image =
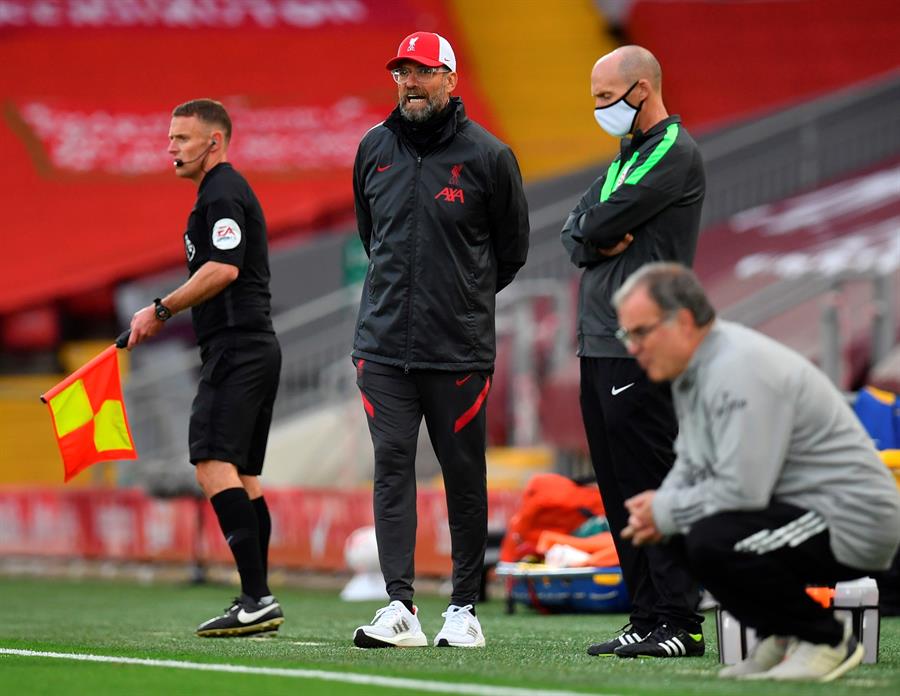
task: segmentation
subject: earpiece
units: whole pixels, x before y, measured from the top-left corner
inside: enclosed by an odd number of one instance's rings
[[[182,168],[185,164],[192,163],[207,156],[213,147],[217,146],[217,142],[215,139],[211,139],[210,143],[204,151],[197,157],[193,159],[185,161],[186,160],[176,159],[172,162],[176,168]]]

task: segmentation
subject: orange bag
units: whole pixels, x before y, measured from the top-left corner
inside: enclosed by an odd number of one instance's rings
[[[546,530],[568,534],[577,528],[590,517],[602,515],[604,511],[599,491],[595,483],[582,486],[564,476],[551,473],[535,474],[526,484],[519,509],[510,518],[500,549],[500,561],[515,562],[529,555],[536,554],[539,537]]]

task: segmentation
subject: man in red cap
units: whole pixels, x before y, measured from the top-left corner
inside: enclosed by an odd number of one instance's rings
[[[452,550],[452,592],[443,627],[433,640],[436,647],[482,647],[485,641],[476,613],[487,537],[486,442],[486,405],[495,359],[495,295],[511,282],[526,260],[529,233],[528,212],[517,161],[509,147],[467,117],[461,99],[451,96],[457,85],[456,58],[448,41],[436,33],[417,32],[405,38],[387,67],[398,86],[398,107],[363,137],[354,164],[353,181],[359,235],[370,260],[361,299],[353,356],[375,452],[374,511],[380,564],[390,601],[370,623],[355,630],[354,643],[361,648],[427,646],[413,601],[416,495],[415,456],[419,429],[423,416],[444,477]]]

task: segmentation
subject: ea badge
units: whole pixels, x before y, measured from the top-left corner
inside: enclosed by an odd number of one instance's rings
[[[215,248],[222,250],[228,250],[236,248],[241,243],[241,230],[239,226],[233,219],[228,218],[224,218],[217,221],[213,227],[212,234],[212,243]]]

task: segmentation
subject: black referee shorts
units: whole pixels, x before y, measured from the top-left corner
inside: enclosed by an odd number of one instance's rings
[[[189,431],[190,463],[213,459],[233,463],[242,475],[259,475],[262,470],[281,367],[281,350],[275,334],[226,332],[213,338],[201,346],[202,364],[197,394],[193,403]]]

